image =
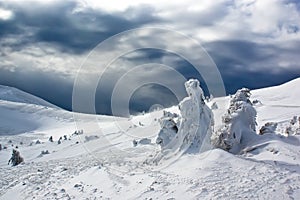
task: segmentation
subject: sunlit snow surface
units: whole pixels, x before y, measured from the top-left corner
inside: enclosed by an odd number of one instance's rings
[[[281,199],[300,199],[300,136],[282,136],[292,117],[300,115],[300,78],[280,86],[252,91],[251,100],[257,99],[261,102],[256,104],[258,129],[267,122],[278,122],[278,127],[275,134],[267,134],[252,142],[245,153],[234,155],[218,149],[210,150],[200,154],[184,154],[169,165],[162,163],[156,165],[150,162],[160,151],[160,146],[154,143],[160,129],[158,119],[162,116],[163,110],[130,118],[121,118],[78,114],[81,121],[75,121],[72,113],[60,109],[42,100],[15,89],[3,86],[0,87],[0,144],[8,148],[0,150],[0,199],[134,199]],[[216,130],[221,124],[221,117],[227,109],[230,98],[216,98],[209,102],[210,107],[215,101],[219,109],[213,109]],[[7,165],[12,150],[17,146],[26,163],[14,167]],[[74,135],[75,130],[84,130],[83,135]],[[177,106],[166,110],[179,113]],[[48,141],[50,135],[55,139],[53,143]],[[143,138],[151,139],[151,144],[147,143]],[[49,154],[40,154],[44,150],[49,150]],[[61,145],[57,142],[62,136]],[[35,144],[38,139],[42,144]],[[132,141],[137,140],[136,147]],[[68,139],[64,140],[64,134]]]

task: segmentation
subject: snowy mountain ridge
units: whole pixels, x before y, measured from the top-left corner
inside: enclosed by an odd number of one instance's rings
[[[40,98],[25,92],[19,89],[12,87],[1,85],[0,86],[0,101],[6,101],[20,103],[33,104],[50,107],[57,108],[59,108],[58,107]]]
[[[296,107],[300,107],[298,99],[300,95],[300,88],[299,90],[300,84],[300,78],[297,78],[281,85],[265,88],[255,90],[251,91],[252,95],[252,98],[262,98],[265,103],[270,103],[272,102],[276,107],[276,102],[278,102],[281,104],[292,107],[294,106]]]

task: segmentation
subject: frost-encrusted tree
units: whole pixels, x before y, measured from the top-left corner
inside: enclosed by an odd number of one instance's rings
[[[21,157],[20,152],[14,149],[13,150],[12,155],[9,161],[8,160],[8,164],[12,163],[12,166],[14,166],[18,165],[24,161],[23,157]]]
[[[169,143],[176,135],[178,131],[178,116],[177,114],[166,111],[164,111],[163,114],[163,116],[159,121],[161,128],[161,129],[156,140],[156,143],[163,147],[169,144]]]
[[[228,109],[226,114],[222,118],[223,122],[223,126],[217,131],[213,134],[212,139],[213,144],[217,147],[229,151],[233,153],[238,153],[243,146],[244,145],[251,140],[251,138],[256,136],[256,111],[249,99],[251,95],[250,90],[246,88],[241,88],[243,89],[238,90],[231,100],[230,105]]]
[[[264,126],[263,125],[259,131],[259,135],[262,135],[268,133],[275,133],[275,132],[277,128],[278,124],[274,122],[267,122]]]
[[[185,83],[185,87],[189,97],[184,98],[179,104],[179,108],[181,116],[179,127],[179,137],[183,138],[183,141],[181,147],[182,150],[188,149],[195,152],[199,152],[208,148],[209,148],[211,133],[212,135],[212,128],[214,124],[213,118],[213,114],[210,108],[205,104],[203,91],[200,87],[199,80],[191,79]]]
[[[169,154],[167,155],[175,154],[178,152],[184,152],[188,150],[195,152],[199,152],[205,150],[210,147],[210,138],[212,130],[213,122],[213,115],[209,107],[205,104],[203,92],[197,79],[191,79],[185,83],[186,93],[187,91],[188,96],[182,100],[179,104],[180,115],[173,114],[168,112],[165,112],[163,117],[160,122],[162,128],[158,136],[157,141],[161,146],[163,154]]]
[[[214,102],[211,106],[211,110],[215,110],[218,109],[218,106],[216,102]]]
[[[293,117],[290,121],[289,125],[286,127],[285,134],[287,136],[295,135],[299,135],[300,133],[300,115],[297,119],[297,116],[293,116]],[[297,125],[297,120],[299,123],[299,125]]]

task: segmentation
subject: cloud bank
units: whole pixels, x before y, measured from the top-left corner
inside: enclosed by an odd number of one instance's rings
[[[195,0],[166,2],[158,1],[103,1],[99,2],[86,0],[62,1],[49,0],[45,1],[0,1],[0,84],[14,86],[34,94],[71,111],[73,83],[81,66],[85,63],[92,50],[100,43],[112,36],[121,32],[135,28],[150,27],[159,27],[177,31],[192,38],[203,46],[216,64],[222,76],[227,93],[234,93],[236,89],[245,86],[252,88],[257,88],[276,85],[300,76],[299,58],[300,46],[300,2],[292,0],[266,0],[262,1],[248,0],[219,0],[215,1],[205,0],[200,2]],[[208,90],[203,79],[188,61],[178,55],[166,51],[141,49],[118,58],[105,71],[105,75],[98,85],[95,95],[95,104],[97,113],[111,114],[111,96],[116,83],[123,75],[138,65],[149,63],[154,63],[168,65],[181,74],[186,78],[199,78],[202,82],[207,95]],[[178,101],[171,92],[162,86],[154,85],[142,85],[143,80],[150,76],[154,76],[162,80],[166,80],[171,85],[176,86],[181,84],[172,78],[168,72],[154,65],[143,71],[127,77],[129,85],[139,85],[130,101],[130,111],[134,113],[149,109],[154,103],[168,106]],[[113,49],[101,52],[108,56],[116,53],[118,49],[126,48],[140,42],[139,38],[123,45],[122,41],[115,42]],[[181,42],[166,36],[169,44],[173,45]],[[154,40],[144,41],[146,45],[160,42],[159,37]],[[104,69],[102,61],[94,60],[87,62],[99,62],[99,68]],[[95,71],[83,71],[87,77]],[[89,88],[89,82],[88,77],[86,83],[82,88]],[[185,91],[181,87],[181,96],[185,96]],[[124,102],[120,96],[120,106]],[[166,104],[166,100],[170,100],[171,104]],[[156,101],[152,97],[157,96]]]

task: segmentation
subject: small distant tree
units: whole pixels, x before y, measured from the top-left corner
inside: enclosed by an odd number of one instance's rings
[[[20,152],[14,149],[13,150],[12,155],[8,162],[8,164],[12,163],[12,166],[16,166],[25,161],[24,160],[21,156],[20,153]]]
[[[289,127],[286,127],[285,132],[286,136],[293,135],[294,133],[294,131],[293,131],[291,126],[287,126]]]
[[[293,116],[293,117],[290,121],[291,126],[292,125],[295,125],[297,121],[297,116]]]
[[[293,117],[290,121],[288,125],[285,130],[285,135],[287,136],[294,135],[298,135],[300,132],[300,117],[294,116]],[[299,127],[297,127],[297,120],[299,124]]]
[[[259,135],[262,135],[268,133],[275,133],[276,129],[278,125],[277,123],[273,122],[270,122],[266,123],[264,126],[263,125],[259,131]]]
[[[134,138],[133,142],[133,146],[136,147],[138,143]]]
[[[61,144],[62,137],[60,137],[58,141],[58,144]]]
[[[79,135],[83,134],[83,130],[74,130],[76,131],[72,134],[75,135]]]
[[[214,110],[218,109],[218,106],[216,102],[215,102],[211,105],[211,109]]]
[[[43,151],[45,150],[41,151],[41,155],[49,154],[49,151],[47,150]]]

